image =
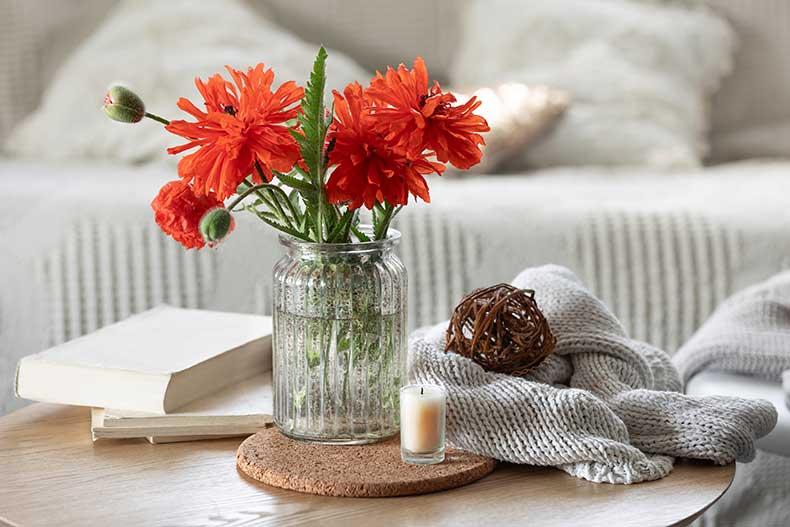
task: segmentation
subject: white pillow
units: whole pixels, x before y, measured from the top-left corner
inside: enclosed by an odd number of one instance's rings
[[[274,68],[277,84],[291,79],[303,85],[308,77],[318,46],[306,43],[269,22],[237,0],[197,2],[185,0],[126,0],[113,13],[76,51],[62,67],[46,92],[41,106],[12,131],[4,149],[12,155],[42,159],[99,158],[136,162],[167,158],[165,147],[183,143],[183,139],[161,130],[161,125],[147,119],[134,125],[109,121],[101,110],[102,98],[109,84],[120,80],[139,94],[145,102],[147,110],[169,119],[190,119],[175,106],[180,96],[189,97],[198,107],[202,107],[202,100],[193,84],[196,76],[204,78],[216,72],[223,72],[226,64],[242,69],[262,62]],[[366,84],[371,75],[343,54],[329,50],[328,69],[328,87],[340,89],[354,79]]]
[[[521,164],[540,167],[560,165],[648,165],[666,167],[697,166],[707,150],[707,100],[731,68],[736,36],[728,25],[704,6],[664,2],[613,0],[554,0],[550,2],[523,2],[519,0],[472,0],[465,15],[462,43],[452,73],[455,85],[516,81],[528,84],[545,84],[568,91],[574,101],[552,133],[521,155]]]

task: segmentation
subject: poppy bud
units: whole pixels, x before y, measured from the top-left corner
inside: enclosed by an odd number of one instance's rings
[[[199,224],[200,233],[207,244],[211,247],[218,245],[235,227],[235,221],[231,213],[226,209],[222,207],[215,207],[207,211],[202,217]]]
[[[119,122],[132,123],[136,123],[142,120],[145,115],[145,106],[140,97],[130,90],[120,85],[110,87],[104,98],[104,110],[108,117]]]

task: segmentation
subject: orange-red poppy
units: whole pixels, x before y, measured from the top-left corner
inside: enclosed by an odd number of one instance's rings
[[[187,155],[178,163],[179,176],[185,181],[192,184],[197,195],[208,195],[213,192],[221,201],[234,194],[239,184],[251,173],[255,182],[262,182],[254,167],[257,162],[268,182],[272,179],[272,170],[288,172],[300,157],[298,145],[291,135],[287,122],[296,117],[303,89],[290,80],[272,91],[274,72],[259,64],[245,72],[227,67],[232,83],[216,73],[205,82],[196,78],[196,86],[204,99],[206,111],[202,111],[186,98],[179,98],[178,107],[195,118],[195,123],[177,119],[166,126],[166,130],[190,140],[183,145],[168,149],[168,153],[175,154],[197,147],[197,151]]]
[[[480,162],[482,155],[481,146],[485,144],[482,134],[490,129],[485,119],[473,112],[482,104],[474,97],[462,105],[453,105],[457,100],[452,93],[444,93],[436,82],[430,87],[428,71],[422,58],[417,56],[411,71],[402,64],[395,71],[391,66],[383,76],[378,71],[366,93],[377,103],[374,115],[380,129],[384,131],[386,139],[404,146],[410,152],[420,152],[425,149],[433,150],[438,160],[444,163],[448,162],[461,169],[466,169]]]
[[[370,209],[377,203],[388,203],[392,205],[406,205],[410,193],[426,202],[430,201],[428,186],[423,176],[430,173],[442,174],[446,166],[429,161],[426,156],[433,153],[410,153],[387,142],[384,137],[376,128],[369,101],[358,82],[347,85],[342,95],[334,91],[334,106],[335,116],[330,133],[331,150],[329,156],[330,164],[336,165],[326,185],[327,199],[333,203],[347,203],[353,210],[363,205]]]
[[[163,186],[151,204],[155,214],[155,221],[163,231],[188,249],[200,249],[206,244],[199,230],[200,220],[207,211],[216,207],[222,207],[222,202],[212,193],[200,196],[195,195],[190,185],[183,180],[170,181]]]

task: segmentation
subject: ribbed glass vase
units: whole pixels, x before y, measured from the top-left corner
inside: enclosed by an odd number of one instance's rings
[[[391,229],[386,240],[344,244],[320,244],[304,242],[283,236],[279,239],[288,252],[275,266],[273,276],[274,296],[273,376],[275,425],[286,435],[297,439],[331,443],[359,444],[373,442],[393,435],[399,431],[399,393],[405,374],[407,276],[405,268],[393,250],[400,239],[400,233]]]

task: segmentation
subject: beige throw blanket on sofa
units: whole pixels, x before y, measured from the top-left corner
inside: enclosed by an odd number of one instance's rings
[[[693,397],[680,394],[680,377],[663,351],[629,338],[620,323],[602,302],[592,295],[571,271],[555,265],[524,270],[512,283],[518,287],[534,289],[540,307],[557,338],[556,352],[527,379],[487,372],[470,360],[444,350],[445,323],[418,331],[410,338],[409,369],[411,381],[443,385],[448,391],[447,439],[458,447],[509,462],[555,466],[575,476],[595,482],[632,483],[662,478],[671,471],[674,457],[705,459],[721,464],[750,460],[755,456],[754,440],[768,433],[776,423],[777,412],[769,402],[727,397]]]

